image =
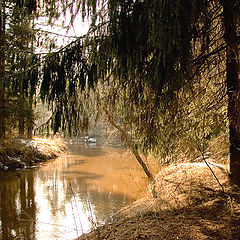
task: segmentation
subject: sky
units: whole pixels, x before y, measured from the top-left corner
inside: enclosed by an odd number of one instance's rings
[[[70,23],[71,16],[69,12],[66,16],[66,21],[64,16],[63,15],[56,21],[55,22],[54,26],[52,26],[48,25],[48,18],[42,17],[37,20],[37,28],[47,32],[50,37],[56,40],[56,43],[59,47],[67,45],[67,44],[76,39],[76,37],[79,37],[86,34],[89,28],[89,22],[83,22],[82,19],[81,14],[77,15],[72,27]],[[38,48],[37,52],[42,52],[45,50],[39,49]],[[65,19],[65,23],[62,27],[62,23]],[[67,29],[69,25],[70,27],[71,28]]]

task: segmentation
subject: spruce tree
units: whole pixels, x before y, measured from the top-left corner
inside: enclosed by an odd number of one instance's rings
[[[59,67],[63,70],[69,86],[73,84],[74,86],[87,84],[93,86],[99,82],[103,83],[111,83],[113,91],[106,97],[118,105],[119,95],[127,108],[124,113],[126,122],[130,127],[133,123],[138,133],[143,131],[142,138],[147,149],[156,148],[159,141],[159,129],[164,129],[165,123],[172,125],[171,129],[183,127],[184,123],[180,121],[182,109],[180,96],[186,91],[190,92],[192,86],[196,87],[199,77],[212,75],[206,83],[205,92],[212,78],[222,79],[216,85],[222,83],[226,74],[225,84],[228,96],[228,113],[230,141],[230,169],[232,178],[236,183],[240,184],[240,159],[239,102],[239,22],[240,0],[213,0],[189,1],[185,0],[167,1],[163,0],[141,1],[116,1],[76,1],[77,9],[82,12],[83,17],[92,17],[91,28],[87,36],[74,42],[66,48],[54,55],[59,57],[59,64],[52,66],[46,63],[44,70],[45,76],[44,86],[42,90],[42,96],[52,96],[48,102],[58,102],[55,112],[55,122],[66,124],[67,117],[61,112],[67,100],[62,98],[65,85],[59,85],[64,83],[62,75],[57,72]],[[71,50],[76,48],[85,50],[75,59]],[[224,98],[224,94],[220,97],[216,89],[216,104]],[[60,95],[58,91],[50,91],[55,86],[61,86]],[[84,62],[84,68],[75,68],[80,62]],[[62,61],[64,55],[70,65],[66,64]],[[68,74],[69,68],[74,74]],[[173,124],[180,122],[179,127]],[[162,131],[163,136],[169,134]],[[174,136],[169,135],[169,141]],[[60,125],[54,125],[58,129]],[[49,59],[45,62],[53,61]],[[218,66],[223,66],[221,70]]]

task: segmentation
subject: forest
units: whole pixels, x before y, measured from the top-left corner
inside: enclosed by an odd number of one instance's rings
[[[30,1],[1,1],[1,13],[0,110],[0,138],[12,136],[32,138],[33,131],[43,131],[46,135],[50,131],[54,134],[58,132],[71,136],[76,136],[87,131],[90,117],[104,114],[110,117],[128,136],[135,148],[142,152],[152,154],[167,162],[181,154],[198,155],[206,152],[213,141],[219,137],[225,138],[225,145],[218,148],[229,146],[231,176],[237,183],[240,177],[239,152],[240,145],[238,96],[239,86],[239,1],[201,1],[197,3],[186,1],[98,1],[75,1],[70,4],[64,1],[38,2]],[[54,26],[58,18],[66,16],[69,12],[71,17],[65,29],[72,26],[77,15],[81,14],[82,20],[89,21],[89,29],[86,35],[70,39],[66,45],[56,46],[56,37],[39,28],[39,19],[44,18],[47,25]],[[37,128],[35,122],[38,117],[36,105],[46,103],[52,114],[43,125]]]
[[[162,166],[185,162],[195,162],[200,159],[210,168],[206,159],[210,158],[225,168],[231,182],[240,186],[240,65],[239,61],[240,45],[240,0],[202,0],[196,1],[178,0],[74,0],[70,2],[66,0],[41,1],[31,0],[0,0],[0,141],[13,138],[31,139],[35,136],[49,136],[58,134],[66,138],[76,138],[88,134],[89,127],[101,119],[118,131],[123,142],[132,152],[150,180],[154,182],[154,177],[141,156],[151,156]],[[81,30],[82,22],[88,22],[88,31],[81,35],[69,36],[71,29]],[[62,29],[57,32],[51,31],[55,28]],[[39,121],[44,115],[44,121]]]

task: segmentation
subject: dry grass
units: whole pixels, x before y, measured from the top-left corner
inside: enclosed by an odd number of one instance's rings
[[[63,141],[59,138],[48,139],[44,138],[35,138],[32,140],[15,139],[5,140],[0,143],[0,170],[6,170],[11,169],[28,167],[33,165],[36,163],[46,161],[52,158],[59,156],[66,147]]]
[[[216,162],[220,163],[221,164],[226,164],[228,160],[229,156],[230,143],[229,142],[229,134],[223,134],[219,136],[211,142],[207,150],[206,151],[210,153],[210,157]]]
[[[112,222],[96,229],[90,233],[82,236],[78,240],[86,240],[113,239],[117,240],[138,239],[182,239],[186,240],[191,239],[221,239],[236,240],[240,239],[240,197],[239,188],[232,186],[228,180],[226,172],[216,168],[213,169],[224,188],[224,194],[221,188],[213,177],[207,166],[201,163],[186,163],[173,166],[167,167],[158,173],[155,179],[155,186],[151,185],[148,189],[145,196],[137,201],[132,205],[121,210],[116,219]],[[153,189],[158,197],[153,197]]]
[[[37,138],[37,137],[33,139],[34,143],[34,147],[40,152],[49,158],[54,158],[58,156],[66,149],[66,145],[63,140],[62,138],[56,138],[58,137],[52,138]]]

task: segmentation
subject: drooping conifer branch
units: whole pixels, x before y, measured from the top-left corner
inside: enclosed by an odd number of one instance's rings
[[[105,91],[104,100],[110,101],[114,109],[120,112],[121,116],[134,130],[136,135],[140,140],[142,149],[160,151],[165,148],[166,155],[171,155],[180,143],[185,146],[190,143],[194,145],[191,132],[198,130],[203,112],[207,110],[208,103],[215,99],[217,108],[206,113],[210,123],[206,129],[206,134],[209,140],[225,128],[227,123],[219,126],[219,119],[226,118],[226,105],[222,106],[225,94],[223,74],[226,69],[225,59],[226,49],[231,48],[230,42],[225,41],[222,15],[223,7],[223,1],[188,1],[184,0],[170,1],[120,1],[102,1],[104,8],[98,19],[107,19],[106,25],[94,30],[89,38],[85,38],[82,42],[85,61],[88,71],[84,71],[85,75],[93,74],[94,82],[105,84],[109,87],[109,92]],[[87,7],[87,14],[93,17],[93,26],[96,19],[96,12],[98,1],[85,1],[79,8]],[[51,84],[45,89],[50,89],[50,101],[61,98],[64,93],[53,93],[55,81],[49,80]],[[56,71],[47,66],[45,70],[50,77],[56,79],[58,75]],[[66,71],[62,57],[65,55],[56,53],[59,57],[60,68]],[[239,10],[239,1],[234,0],[234,6]],[[67,47],[65,57],[72,52]],[[73,48],[78,43],[74,42],[69,48]],[[238,42],[238,37],[233,39]],[[60,107],[65,105],[60,103]]]

